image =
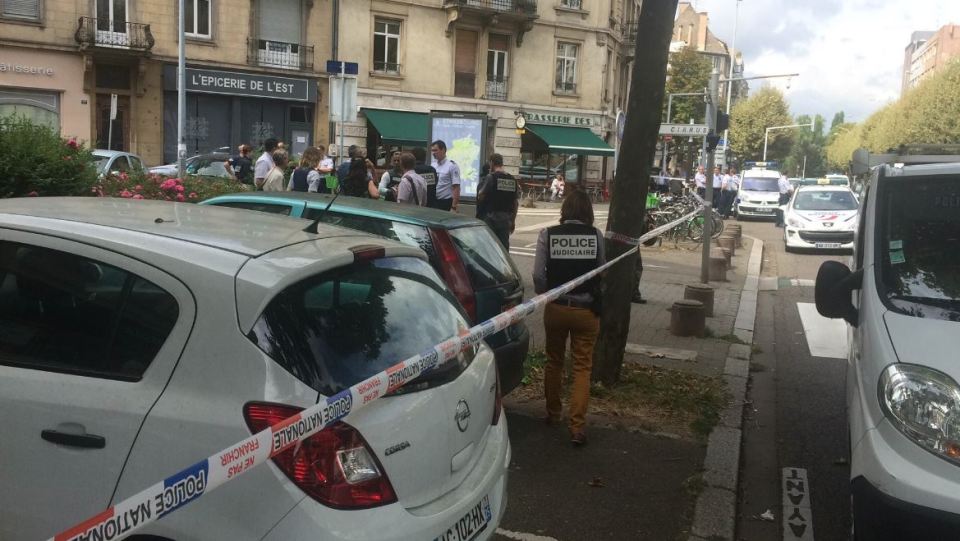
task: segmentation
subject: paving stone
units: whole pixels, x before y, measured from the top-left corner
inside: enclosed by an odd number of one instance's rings
[[[736,491],[738,478],[741,437],[741,430],[722,426],[716,426],[710,435],[704,465],[703,481],[709,486],[723,488],[732,491]]]
[[[725,364],[724,374],[746,379],[749,375],[749,361],[747,360],[728,357]]]
[[[733,539],[735,523],[735,500],[733,491],[709,487],[701,492],[697,501],[693,525],[691,529],[693,535],[706,539],[721,539],[725,541],[729,541]]]
[[[736,359],[749,360],[751,357],[751,346],[744,344],[731,344],[729,351],[729,356]]]

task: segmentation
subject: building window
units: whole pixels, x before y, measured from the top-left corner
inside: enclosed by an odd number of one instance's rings
[[[578,51],[579,47],[576,43],[558,42],[556,62],[556,68],[555,91],[565,93],[576,93],[576,75]]]
[[[384,73],[399,73],[400,69],[399,58],[400,35],[401,25],[400,21],[376,19],[375,23],[374,34],[374,71]]]
[[[485,95],[486,99],[499,100],[507,100],[507,94],[508,57],[509,37],[505,35],[491,34],[489,40],[487,62],[487,73]]]
[[[60,128],[60,94],[55,92],[46,92],[31,90],[27,91],[18,89],[6,89],[0,88],[0,122],[5,117],[16,115],[24,117],[35,124],[47,126],[59,134]]]
[[[185,34],[190,37],[211,38],[211,0],[185,0]]]
[[[573,9],[582,9],[582,0],[561,0],[560,3],[562,7]]]
[[[0,0],[0,17],[36,21],[40,21],[41,11],[41,0]]]

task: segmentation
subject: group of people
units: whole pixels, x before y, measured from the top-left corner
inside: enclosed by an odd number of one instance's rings
[[[395,151],[391,156],[390,167],[375,183],[376,167],[366,156],[364,150],[356,145],[350,145],[347,157],[335,169],[333,159],[325,153],[325,147],[321,145],[305,149],[296,168],[287,180],[286,172],[291,158],[283,143],[274,138],[268,138],[263,143],[263,152],[254,162],[250,156],[253,148],[246,144],[240,145],[237,155],[228,159],[225,165],[238,179],[262,191],[296,191],[320,193],[330,193],[338,189],[342,195],[378,199],[451,211],[458,211],[461,179],[459,165],[446,157],[447,148],[444,141],[438,140],[431,143],[432,163],[427,164],[425,148],[415,148],[410,152]]]
[[[734,167],[728,167],[726,173],[722,173],[721,167],[717,166],[713,170],[712,183],[715,205],[718,213],[725,218],[731,218],[735,200],[741,184],[741,180]],[[694,187],[700,197],[705,197],[706,191],[707,176],[704,168],[701,164],[694,177]]]

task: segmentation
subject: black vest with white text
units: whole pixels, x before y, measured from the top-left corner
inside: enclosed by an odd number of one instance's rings
[[[564,223],[547,229],[547,249],[548,257],[546,267],[547,287],[552,289],[578,277],[598,267],[598,253],[602,239],[597,229],[588,225],[577,223]],[[596,295],[600,279],[599,275],[576,288],[569,293],[590,293]]]
[[[485,196],[485,208],[487,212],[501,212],[512,213],[515,207],[518,196],[518,182],[509,174],[501,171],[497,171],[491,174],[488,184],[484,186]]]
[[[421,162],[416,164],[414,171],[418,174],[425,180],[427,187],[427,207],[434,207],[436,202],[436,195],[437,173],[434,167]]]

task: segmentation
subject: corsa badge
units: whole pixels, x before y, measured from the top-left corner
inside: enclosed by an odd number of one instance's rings
[[[457,405],[455,416],[455,421],[460,432],[465,432],[469,425],[470,410],[466,400],[460,400]]]

